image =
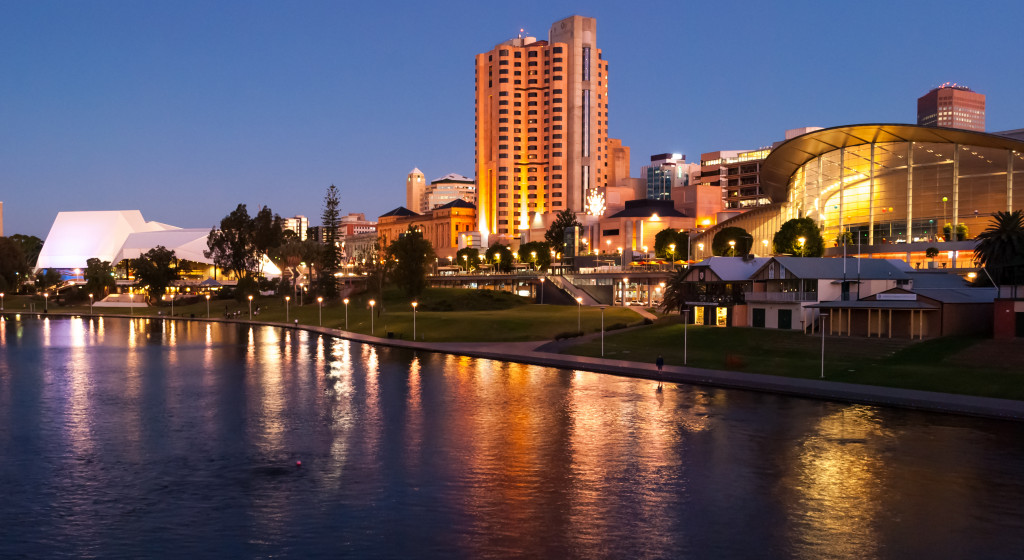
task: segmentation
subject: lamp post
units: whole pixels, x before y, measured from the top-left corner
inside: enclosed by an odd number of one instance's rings
[[[88,295],[90,303],[90,315],[93,315],[93,309],[94,295],[92,293],[88,294]]]
[[[687,333],[688,319],[689,309],[683,309],[684,315],[684,366],[687,365],[687,360],[688,340]]]
[[[466,271],[468,274],[469,268],[468,260],[468,256],[467,254],[463,254],[462,257],[464,261],[466,267]]]
[[[825,321],[830,315],[826,313],[820,314],[821,320],[821,369],[820,378],[824,380],[824,365],[825,353],[824,355],[825,347],[825,334],[824,327]]]
[[[249,294],[248,298],[249,316],[249,321],[253,320],[252,319],[252,304],[253,296]]]
[[[207,309],[207,317],[209,320],[210,316],[210,294],[206,294],[205,296]]]
[[[375,334],[374,333],[374,308],[376,301],[371,299],[368,303],[369,303],[371,310],[371,335]]]
[[[624,308],[627,304],[627,296],[628,282],[628,278],[623,278],[622,289],[622,304]]]
[[[536,255],[537,255],[536,251],[531,251],[531,260],[534,265],[535,269],[537,268],[536,259]]]
[[[764,248],[764,252],[765,256],[769,256],[769,248],[768,250],[769,243],[767,239],[763,239],[762,241]]]
[[[349,302],[350,302],[349,298],[345,298],[344,297],[343,302],[345,306],[345,329],[347,330],[349,329],[348,322],[348,310]]]
[[[133,316],[133,302],[134,294],[130,292],[129,296],[130,304],[130,316]]]
[[[700,254],[699,256],[702,257],[704,248],[704,243],[698,243],[698,247]]]
[[[175,316],[174,315],[174,295],[173,293],[168,297],[170,297],[171,305],[171,317]]]
[[[945,230],[945,225],[950,225],[951,229],[950,236],[945,240],[948,241],[955,239],[953,230],[952,225],[948,223],[948,217],[946,211],[946,204],[949,199],[945,196],[942,197],[943,207],[944,223],[943,227]]]
[[[289,308],[290,296],[285,296],[286,308],[286,323],[289,322]]]
[[[4,309],[4,300],[5,294],[1,292],[0,293],[0,311],[3,311]]]
[[[323,298],[319,296],[317,297],[318,307],[318,318],[319,326],[322,326],[322,306]]]
[[[730,249],[730,256],[735,256],[735,247],[736,243],[735,240],[729,240],[728,245],[729,243]]]
[[[545,278],[541,276],[540,281],[540,288],[541,304],[545,303],[544,302],[544,286]]]
[[[805,257],[804,252],[805,247],[806,239],[805,237],[800,237],[797,239],[798,245],[799,243],[801,253],[801,257]]]
[[[669,246],[672,264],[674,264],[674,255],[676,247],[677,246],[673,243],[669,245]]]
[[[578,327],[577,332],[583,333],[582,332],[581,321],[581,317],[582,297],[577,297],[575,298],[578,304]]]
[[[604,357],[604,312],[607,306],[605,305],[600,305],[599,308],[601,312],[601,356]]]
[[[416,341],[416,315],[418,304],[418,302],[414,301],[411,304],[413,311],[413,340]]]
[[[47,291],[44,294],[44,313],[48,313],[48,299],[49,295]]]

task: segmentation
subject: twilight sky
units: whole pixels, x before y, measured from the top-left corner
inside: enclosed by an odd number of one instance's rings
[[[325,188],[332,183],[341,188],[343,212],[365,212],[370,219],[404,203],[404,178],[414,166],[424,171],[428,181],[451,172],[474,176],[473,56],[515,35],[520,28],[543,40],[551,23],[573,13],[598,18],[598,44],[609,63],[610,135],[631,146],[634,175],[652,153],[681,152],[695,162],[703,151],[757,148],[783,138],[784,129],[875,122],[916,122],[916,98],[945,81],[955,81],[987,95],[987,130],[1024,129],[1023,1],[692,2],[554,1],[481,2],[153,1],[0,0],[0,199],[4,204],[4,234],[46,235],[57,211],[140,209],[146,218],[184,227],[211,227],[241,202],[254,211],[263,204],[285,217],[303,213],[318,225]]]

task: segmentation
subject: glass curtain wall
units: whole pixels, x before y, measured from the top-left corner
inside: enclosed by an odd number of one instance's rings
[[[985,229],[992,213],[1007,210],[1011,205],[1007,195],[1013,196],[1014,207],[1020,208],[1024,202],[1024,155],[1009,150],[943,143],[912,142],[889,142],[850,146],[825,153],[802,165],[790,178],[790,202],[799,214],[814,219],[821,227],[826,246],[837,246],[845,236],[851,243],[875,244],[943,241],[946,223],[955,237],[957,223],[967,227],[967,238],[972,238]],[[1011,158],[1013,173],[1012,191],[1007,179]]]

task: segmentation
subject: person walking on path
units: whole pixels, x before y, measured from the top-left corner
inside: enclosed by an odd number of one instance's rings
[[[658,389],[660,390],[662,386],[662,372],[664,364],[664,359],[662,355],[658,355],[656,360],[656,364],[658,372]]]

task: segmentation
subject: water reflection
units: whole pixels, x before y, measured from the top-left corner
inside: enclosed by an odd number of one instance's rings
[[[429,556],[640,557],[1011,557],[1024,546],[1021,425],[674,385],[658,392],[655,382],[487,360],[368,346],[289,329],[141,319],[52,319],[0,321],[0,478],[10,490],[0,506],[0,524],[19,540],[0,539],[0,556],[153,556],[152,551],[225,556]]]

